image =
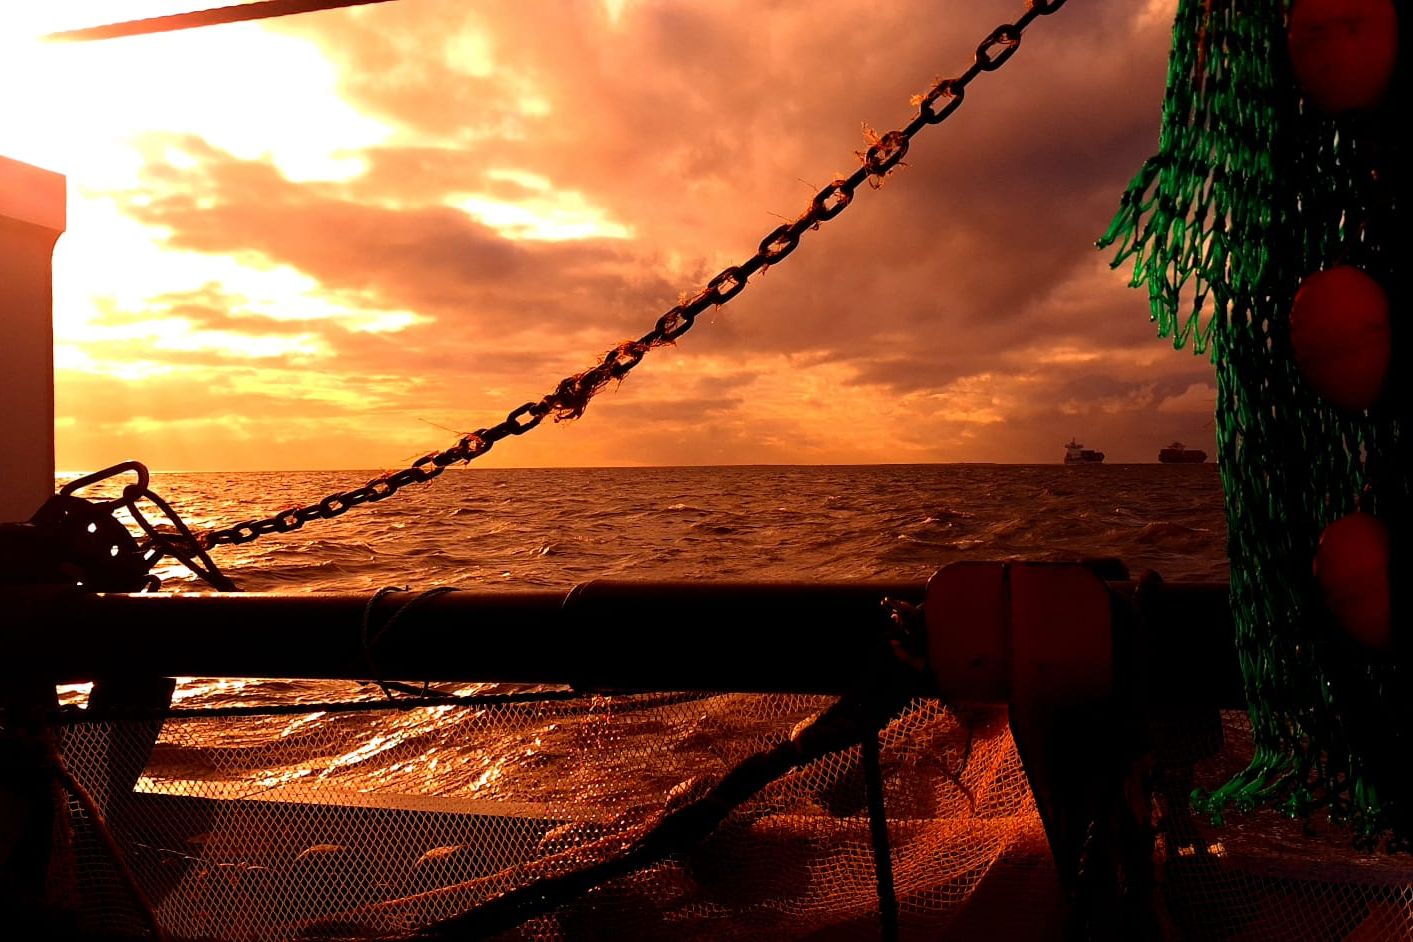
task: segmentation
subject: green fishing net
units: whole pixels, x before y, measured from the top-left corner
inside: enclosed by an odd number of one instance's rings
[[[1286,0],[1181,0],[1175,24],[1159,149],[1133,179],[1100,246],[1117,248],[1113,265],[1133,264],[1132,286],[1146,286],[1158,334],[1212,359],[1217,380],[1216,431],[1228,522],[1232,605],[1257,751],[1249,767],[1223,787],[1194,797],[1196,805],[1218,817],[1223,810],[1277,807],[1306,818],[1318,813],[1351,825],[1360,845],[1407,849],[1413,834],[1413,779],[1408,770],[1413,698],[1400,638],[1400,535],[1408,532],[1410,467],[1406,381],[1399,376],[1403,290],[1396,280],[1403,248],[1397,222],[1405,155],[1396,133],[1406,69],[1399,68],[1388,102],[1377,111],[1330,118],[1302,101],[1286,52]],[[1381,282],[1391,299],[1395,350],[1391,381],[1381,401],[1366,413],[1346,413],[1324,402],[1304,384],[1292,358],[1287,318],[1302,277],[1337,264],[1356,264]],[[1324,610],[1311,566],[1323,527],[1360,507],[1388,522],[1394,541],[1394,650],[1378,654],[1347,638]],[[1397,4],[1406,40],[1407,3]]]

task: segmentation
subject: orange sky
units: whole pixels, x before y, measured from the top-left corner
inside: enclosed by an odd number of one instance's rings
[[[211,5],[167,0],[68,1],[0,14],[0,153],[69,174],[70,226],[55,256],[57,466],[78,470],[135,457],[158,469],[393,468],[544,393],[620,340],[644,333],[661,312],[803,209],[816,188],[853,167],[865,123],[884,131],[907,121],[910,95],[965,67],[977,39],[1024,9],[1021,0],[825,4],[630,0],[496,4],[418,0],[104,43],[41,45],[32,37],[50,29]],[[1155,339],[1143,296],[1093,248],[1129,176],[1154,148],[1172,4],[1077,1],[1032,27],[1019,54],[998,73],[978,79],[956,117],[918,137],[903,169],[805,241],[800,251],[594,401],[585,417],[502,443],[482,462],[502,466],[782,462],[1057,461],[1071,435],[1119,460],[1149,460],[1174,437],[1211,450],[1212,367]]]

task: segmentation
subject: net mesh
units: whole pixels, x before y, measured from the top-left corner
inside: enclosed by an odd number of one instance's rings
[[[1265,808],[1227,814],[1219,822],[1189,806],[1189,788],[1216,789],[1249,764],[1254,751],[1250,721],[1244,711],[1229,711],[1162,725],[1153,731],[1160,776],[1155,796],[1161,825],[1156,853],[1162,869],[1162,903],[1174,935],[1179,938],[1248,940],[1312,939],[1357,941],[1406,939],[1413,930],[1413,877],[1404,857],[1354,849],[1346,831]]]
[[[1145,286],[1160,334],[1213,356],[1218,386],[1216,428],[1227,510],[1233,610],[1257,749],[1249,766],[1213,788],[1204,800],[1209,810],[1274,804],[1300,817],[1315,813],[1350,822],[1357,842],[1404,848],[1413,833],[1413,778],[1406,760],[1413,702],[1400,655],[1362,647],[1334,625],[1323,607],[1311,565],[1324,526],[1360,507],[1387,520],[1398,544],[1409,516],[1413,460],[1409,453],[1406,379],[1395,375],[1380,404],[1364,412],[1344,412],[1319,397],[1302,378],[1292,355],[1288,311],[1304,277],[1337,264],[1358,265],[1387,287],[1395,311],[1404,304],[1397,268],[1403,151],[1394,127],[1408,70],[1400,69],[1383,110],[1329,118],[1306,105],[1292,76],[1286,48],[1286,0],[1182,0],[1175,25],[1159,151],[1135,177],[1102,244],[1117,246],[1115,265],[1132,262],[1135,286]],[[1399,2],[1400,23],[1406,34],[1410,10]],[[1403,604],[1396,590],[1393,603],[1397,623]],[[1395,570],[1407,567],[1395,549]]]
[[[99,803],[130,867],[173,939],[394,938],[475,908],[508,891],[621,854],[674,807],[697,800],[744,758],[788,738],[794,726],[826,709],[831,698],[775,695],[666,695],[658,694],[468,707],[443,705],[349,713],[167,719],[133,790],[121,796],[110,791],[116,753],[142,753],[143,722],[78,720],[62,727],[63,760]],[[825,938],[877,933],[879,905],[859,749],[837,751],[777,779],[730,814],[706,839],[529,919],[503,937],[532,939],[635,938]],[[1040,822],[1002,712],[960,718],[933,701],[919,699],[881,732],[881,753],[900,918],[905,937],[935,937],[939,930],[971,923],[1009,925],[1031,937],[1057,922],[1059,897]],[[75,843],[87,921],[140,934],[140,925],[99,844]],[[1017,892],[1032,904],[1014,908]]]
[[[829,707],[829,697],[655,694],[467,707],[440,705],[352,712],[167,718],[152,748],[153,720],[97,721],[70,715],[59,736],[66,765],[100,805],[123,859],[115,864],[77,803],[70,803],[75,891],[85,924],[119,938],[142,938],[144,923],[115,868],[130,868],[170,939],[222,940],[440,938],[439,921],[479,908],[505,893],[618,856],[673,809],[697,801],[745,758],[786,739],[795,726]],[[880,909],[859,749],[853,746],[783,774],[731,812],[704,838],[560,903],[544,905],[494,935],[502,939],[832,939],[877,937]],[[1192,788],[1215,788],[1249,763],[1255,747],[1245,713],[1189,712],[1155,718],[1149,730],[1154,759],[1158,923],[1169,938],[1404,940],[1413,929],[1413,883],[1402,858],[1355,849],[1343,834],[1263,808],[1232,815],[1218,825],[1187,801]],[[1066,911],[1041,824],[1002,709],[958,713],[930,699],[917,699],[884,728],[879,742],[901,938],[1061,938]],[[115,782],[146,759],[134,786],[120,793]]]

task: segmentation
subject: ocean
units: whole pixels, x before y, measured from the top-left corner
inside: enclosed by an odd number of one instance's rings
[[[170,930],[193,937],[288,938],[288,926],[330,913],[354,913],[382,931],[451,915],[526,881],[625,848],[669,807],[830,706],[832,697],[667,691],[489,705],[464,699],[414,706],[368,682],[181,678],[172,705],[195,712],[165,722],[136,788],[139,798],[184,811],[134,820],[133,859]],[[1109,555],[1173,581],[1221,581],[1227,574],[1220,477],[1213,466],[1114,465],[1070,466],[941,465],[452,470],[431,484],[298,531],[214,551],[218,564],[245,591],[371,590],[381,586],[563,588],[596,578],[655,580],[923,580],[948,562],[966,559],[1069,559]],[[646,911],[660,922],[663,892],[682,913],[715,914],[698,936],[645,928],[614,909],[629,938],[719,937],[724,916],[746,918],[756,939],[803,936],[798,907],[811,898],[871,927],[878,901],[854,760],[834,756],[780,780],[693,855],[693,871],[667,877],[655,869]],[[916,705],[893,725],[884,753],[903,891],[960,900],[1003,854],[1044,841],[1002,713],[961,722],[935,705]],[[151,484],[193,527],[226,526],[362,485],[370,472],[157,473]],[[99,783],[113,744],[83,725],[66,733],[67,761]],[[489,684],[437,684],[431,692],[458,698],[547,692]],[[199,588],[179,566],[159,570],[167,590]],[[229,799],[199,806],[180,805],[182,796]],[[78,706],[88,690],[71,686],[63,701]],[[833,881],[815,885],[816,867]]]
[[[388,585],[558,588],[597,578],[656,580],[924,580],[938,567],[961,559],[1071,559],[1096,556],[1117,556],[1135,573],[1150,568],[1170,581],[1227,579],[1226,537],[1220,480],[1215,465],[953,465],[757,466],[547,469],[452,469],[435,482],[290,533],[214,551],[216,562],[246,591],[366,590]],[[362,485],[374,472],[154,473],[152,486],[194,527],[225,526]],[[190,577],[178,566],[159,569],[166,589],[189,588]]]
[[[431,483],[301,529],[213,550],[213,559],[243,592],[372,591],[388,585],[421,590],[442,586],[564,589],[592,579],[759,581],[924,581],[939,568],[957,560],[1066,560],[1115,556],[1136,575],[1149,568],[1170,581],[1226,581],[1228,570],[1220,477],[1215,465],[929,465],[668,467],[553,469],[452,469]],[[369,471],[153,473],[150,486],[194,529],[232,525],[359,486],[376,474]],[[187,678],[177,688],[182,707],[198,708],[375,695],[366,685],[308,681],[245,681]],[[186,568],[167,559],[155,569],[165,591],[206,589]],[[82,700],[87,685],[66,691],[66,702]],[[101,485],[84,496],[103,496]]]

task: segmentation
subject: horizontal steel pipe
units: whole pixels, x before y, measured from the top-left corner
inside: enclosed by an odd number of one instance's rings
[[[598,688],[840,691],[853,686],[889,624],[879,600],[886,595],[921,601],[922,585],[876,584],[839,585],[588,582],[568,591],[455,591],[422,597],[417,591],[389,593],[376,600],[368,593],[87,595],[68,592],[33,601],[26,628],[8,638],[11,665],[68,681],[132,672],[173,676],[200,676],[428,680],[561,684]]]
[[[371,593],[93,595],[75,589],[12,589],[0,673],[75,682],[122,675],[469,681],[573,685],[587,689],[627,689],[839,693],[856,688],[876,659],[891,626],[884,596],[919,604],[925,596],[922,583],[755,583],[594,581],[569,590],[397,592],[375,599]],[[1240,689],[1225,585],[1164,584],[1144,599],[1150,687],[1161,698],[1239,706]],[[1132,583],[1109,583],[1120,596],[1132,592]]]

